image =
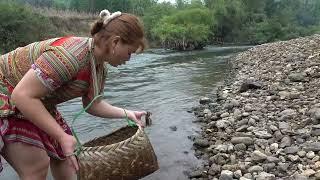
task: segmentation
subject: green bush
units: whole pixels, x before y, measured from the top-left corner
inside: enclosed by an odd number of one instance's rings
[[[24,46],[34,41],[37,41],[54,36],[55,36],[55,28],[50,24],[49,19],[45,17],[35,13],[27,7],[19,4],[13,3],[0,2],[0,52],[1,54],[22,46]]]
[[[163,44],[167,44],[174,45],[169,48],[176,49],[184,49],[179,46],[187,46],[194,45],[194,48],[201,48],[208,43],[207,42],[210,33],[209,29],[209,25],[212,21],[212,18],[208,9],[204,8],[203,9],[197,8],[193,9],[187,9],[181,10],[171,15],[162,17],[155,26],[151,30],[155,37],[159,38]]]

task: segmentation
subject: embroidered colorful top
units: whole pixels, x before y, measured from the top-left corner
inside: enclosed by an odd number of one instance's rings
[[[90,101],[96,96],[103,93],[104,82],[107,74],[107,70],[105,65],[96,65],[92,51],[93,38],[75,37],[65,37],[63,38],[56,38],[30,44],[24,47],[17,48],[16,50],[0,56],[0,117],[6,117],[10,115],[22,116],[15,107],[13,102],[10,100],[10,96],[14,88],[30,68],[34,69],[39,79],[51,92],[45,97],[41,100],[49,111],[56,110],[56,105],[74,98],[82,96],[86,101]]]

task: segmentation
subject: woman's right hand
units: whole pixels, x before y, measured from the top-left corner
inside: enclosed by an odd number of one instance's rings
[[[62,137],[61,139],[60,137],[59,143],[66,157],[66,159],[69,165],[76,171],[80,170],[79,169],[79,165],[77,160],[74,154],[74,150],[75,152],[77,142],[74,136],[70,135],[65,133]]]

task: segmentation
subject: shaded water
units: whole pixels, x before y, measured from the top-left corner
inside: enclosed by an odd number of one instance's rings
[[[158,158],[160,169],[156,172],[142,179],[147,180],[180,180],[188,179],[185,172],[200,163],[193,154],[192,143],[187,137],[191,135],[196,135],[201,128],[191,122],[195,120],[194,115],[186,111],[197,105],[200,97],[212,93],[216,86],[223,81],[225,71],[228,65],[226,60],[232,55],[247,48],[248,47],[230,47],[220,48],[210,47],[205,50],[179,53],[154,49],[150,52],[135,56],[125,65],[119,68],[110,68],[107,82],[105,88],[105,99],[110,103],[116,106],[123,107],[134,110],[147,110],[152,112],[153,126],[146,128],[146,131],[154,148]],[[79,138],[83,141],[87,141],[95,137],[106,134],[126,124],[125,120],[119,119],[107,119],[97,118],[87,114],[83,114],[76,122],[74,126],[78,133]],[[75,113],[81,110],[81,99],[76,99],[58,106],[67,121],[70,121]],[[0,179],[6,180],[17,179],[17,176],[9,165],[5,163],[4,172],[0,174]]]

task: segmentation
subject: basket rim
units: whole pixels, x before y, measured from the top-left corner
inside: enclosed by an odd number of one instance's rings
[[[109,133],[109,134],[98,137],[96,137],[82,144],[82,148],[85,149],[87,148],[91,148],[95,147],[93,148],[103,147],[110,146],[118,143],[123,142],[134,136],[136,136],[141,133],[145,133],[144,132],[141,128],[137,127],[133,127],[126,125],[127,126],[123,126],[114,130]],[[84,146],[84,144],[89,142],[92,141],[93,141],[99,138],[111,135],[116,132],[122,129],[126,129],[124,128],[135,128],[137,129],[135,133],[132,136],[125,139],[121,141],[110,144],[97,146]]]
[[[132,177],[131,175],[134,175],[135,179],[144,177],[151,174],[159,169],[159,165],[157,157],[151,144],[145,132],[142,128],[136,127],[124,126],[114,130],[110,133],[104,136],[99,137],[103,137],[111,135],[117,131],[127,128],[134,128],[135,130],[132,136],[130,136],[121,141],[110,144],[99,146],[83,146],[83,150],[78,157],[80,170],[78,176],[82,180],[83,178],[86,179],[87,175],[98,172],[92,167],[98,166],[104,168],[109,172],[110,166],[100,162],[104,161],[96,161],[98,157],[100,160],[101,156],[99,155],[92,158],[91,153],[95,154],[97,151],[100,152],[105,150],[99,148],[109,148],[108,146],[117,146],[116,149],[121,148],[123,144],[118,146],[115,144],[124,143],[131,141],[131,137],[135,141],[139,141],[140,138],[144,138],[143,144],[147,146],[147,148],[139,149],[138,151],[134,150],[129,150],[130,154],[133,152],[138,153],[138,158],[135,163],[135,167],[139,167],[139,170],[133,167],[128,167],[132,163],[119,164],[114,167],[122,170],[124,166],[125,167],[130,169],[125,173],[120,171],[120,175],[119,172],[112,173],[117,177],[121,176],[126,177]],[[136,164],[139,161],[147,162],[147,166],[145,165],[141,166]],[[112,156],[112,153],[108,153],[103,157],[105,161],[110,156]],[[123,155],[119,154],[118,159],[114,161],[117,162],[123,158]],[[133,156],[129,155],[128,157],[132,158]],[[141,157],[148,157],[146,159]],[[104,152],[109,152],[109,149],[108,150]],[[92,140],[97,139],[96,137]],[[148,150],[145,152],[143,151]],[[95,163],[88,163],[93,162]],[[113,179],[112,177],[109,178]]]

